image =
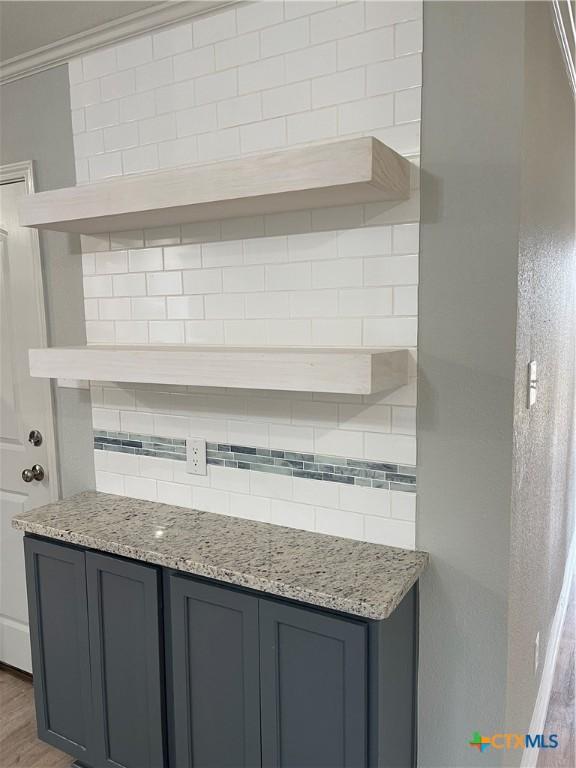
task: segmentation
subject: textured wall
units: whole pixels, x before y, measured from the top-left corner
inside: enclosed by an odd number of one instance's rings
[[[418,171],[421,64],[421,2],[282,3],[269,1],[234,7],[70,61],[71,98],[77,173],[80,183],[123,174],[222,159],[342,137],[374,135],[414,161],[414,190],[410,200],[400,205],[378,204],[250,218],[84,239],[84,281],[88,343],[165,343],[406,347],[415,348],[417,323]],[[343,458],[389,464],[405,479],[415,466],[415,375],[408,387],[372,397],[226,391],[176,388],[93,386],[94,425],[108,441],[128,436],[180,439],[191,433],[217,444],[290,452],[280,460],[306,461],[305,472],[333,466]],[[283,474],[212,465],[206,478],[187,475],[180,464],[155,456],[142,457],[100,449],[96,454],[97,482],[100,489],[404,546],[414,545],[415,493],[408,487],[363,477],[351,484],[294,476],[286,465]],[[373,466],[359,470],[366,475],[377,470]]]

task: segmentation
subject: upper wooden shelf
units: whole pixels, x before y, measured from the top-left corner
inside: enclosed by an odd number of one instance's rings
[[[366,349],[286,348],[260,348],[181,346],[96,346],[30,349],[30,375],[37,377],[100,381],[111,381],[276,390],[366,394],[395,389],[408,382],[409,352],[403,349],[377,350]]]
[[[359,138],[292,149],[227,161],[146,174],[120,177],[101,182],[39,193],[25,197],[20,204],[19,216],[21,225],[35,228],[89,234],[148,228],[194,222],[378,201],[400,201],[409,197],[409,162],[374,137]]]

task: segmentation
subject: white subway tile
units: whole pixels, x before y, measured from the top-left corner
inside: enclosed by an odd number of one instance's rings
[[[74,135],[82,132],[86,130],[85,123],[85,114],[83,108],[76,109],[72,109],[71,115],[73,132]]]
[[[82,253],[82,270],[84,276],[91,275],[95,273],[95,253]]]
[[[359,346],[362,342],[362,321],[358,319],[314,319],[312,322],[312,343],[319,346]]]
[[[314,15],[310,18],[312,43],[319,43],[356,34],[364,30],[364,2],[352,2]]]
[[[234,126],[261,120],[262,116],[261,111],[261,101],[260,94],[250,94],[218,103],[218,125],[222,128]]]
[[[180,227],[177,225],[171,226],[157,227],[150,229],[144,229],[144,235],[145,245],[148,247],[155,247],[175,245],[180,244]]]
[[[417,318],[393,317],[395,318],[369,319],[364,321],[364,345],[371,346],[410,347],[416,346],[417,342]]]
[[[391,59],[394,57],[394,35],[392,27],[374,30],[343,39],[338,41],[338,68],[342,70]]]
[[[308,346],[312,343],[312,338],[310,321],[301,319],[285,319],[279,320],[271,319],[266,322],[267,340],[268,344],[274,346]]]
[[[133,410],[135,406],[135,394],[133,389],[126,388],[125,385],[120,385],[116,386],[103,386],[103,400],[105,407],[116,408],[120,410]]]
[[[410,549],[414,549],[415,545],[415,528],[413,523],[403,521],[366,516],[364,522],[365,540],[374,543]],[[396,3],[401,6],[404,3]]]
[[[204,316],[204,301],[202,296],[175,296],[166,298],[167,308],[167,315],[169,319],[182,319],[186,320],[195,319],[202,319]]]
[[[243,257],[242,242],[238,240],[230,241],[206,243],[202,245],[202,262],[205,267],[216,267],[241,265],[243,261]]]
[[[418,291],[417,286],[403,286],[394,288],[394,315],[416,315],[418,310]]]
[[[319,109],[287,117],[287,136],[288,144],[292,145],[311,142],[334,137],[338,134],[338,115],[336,107]]]
[[[337,483],[325,481],[311,481],[310,479],[293,477],[293,495],[294,501],[306,504],[317,505],[328,507],[337,507],[339,502],[339,491]]]
[[[312,287],[317,288],[335,288],[340,287],[344,288],[358,286],[362,285],[362,263],[359,259],[345,258],[340,259],[320,261],[312,263]]]
[[[173,474],[171,461],[166,459],[149,456],[139,456],[138,467],[140,476],[159,480],[168,481],[172,480]]]
[[[374,129],[371,134],[403,156],[419,154],[420,150],[420,123],[417,121],[384,128]],[[399,221],[402,219],[395,219]]]
[[[338,405],[334,403],[330,403],[311,401],[297,401],[293,403],[293,412],[292,419],[294,423],[299,423],[323,426],[337,427],[338,423]]]
[[[289,317],[290,313],[290,307],[289,294],[276,292],[274,293],[260,293],[250,294],[246,296],[246,318],[272,318]]]
[[[415,522],[416,518],[416,493],[392,491],[390,492],[391,502],[391,515],[393,519],[404,520],[410,522]]]
[[[316,507],[316,531],[321,533],[355,539],[362,540],[364,536],[364,519],[363,515],[341,510]]]
[[[92,421],[94,429],[118,431],[120,428],[120,416],[118,410],[96,408],[92,407]]]
[[[102,320],[129,320],[131,316],[130,299],[128,298],[108,298],[108,299],[99,299],[99,318]]]
[[[111,321],[86,321],[86,336],[88,344],[109,344],[115,342],[114,323]]]
[[[220,225],[220,221],[209,221],[207,222],[195,222],[187,224],[183,224],[181,228],[181,235],[182,243],[200,243],[219,239]]]
[[[269,446],[269,425],[263,422],[232,420],[228,422],[228,430],[229,440],[231,444],[265,447]]]
[[[242,33],[259,29],[279,23],[283,20],[283,2],[263,2],[249,4],[242,6],[237,9],[237,14],[238,32]]]
[[[86,81],[102,77],[116,71],[117,67],[116,51],[114,47],[98,50],[82,57],[83,74],[85,82]]]
[[[341,429],[350,429],[359,430],[367,432],[389,432],[391,428],[391,411],[390,407],[385,405],[351,404],[339,404],[339,425]]]
[[[381,401],[387,403],[394,405],[409,406],[416,407],[416,381],[413,381],[408,384],[395,390],[389,394],[382,396]]]
[[[359,133],[369,131],[373,129],[389,126],[393,124],[394,114],[393,94],[384,94],[384,95],[339,106],[339,131],[341,135],[351,133]]]
[[[311,230],[311,216],[310,211],[297,211],[295,212],[288,212],[276,214],[270,214],[265,217],[265,231],[267,235],[284,235],[299,232],[306,232]]]
[[[303,48],[309,44],[309,23],[307,18],[298,19],[290,21],[265,29],[261,32],[262,56],[264,58]]]
[[[150,36],[146,36],[130,40],[117,46],[118,69],[127,69],[136,67],[146,63],[152,60],[152,40]]]
[[[207,161],[222,159],[238,155],[240,154],[240,134],[238,128],[231,128],[200,135],[198,138],[198,151],[200,160]]]
[[[285,74],[284,59],[281,55],[276,57],[240,66],[238,70],[238,83],[239,93],[242,94],[273,88],[283,85],[285,81]]]
[[[218,489],[238,493],[249,493],[249,475],[247,471],[215,465],[208,465],[208,473],[210,477],[211,486]]]
[[[275,524],[303,530],[313,531],[315,528],[315,511],[313,507],[291,502],[273,500],[271,503],[270,514],[270,522]]]
[[[71,86],[70,92],[71,106],[73,110],[91,105],[95,105],[100,103],[101,99],[100,84],[100,80],[95,80]]]
[[[244,297],[240,295],[211,294],[204,297],[206,319],[240,319],[244,317]]]
[[[144,321],[115,321],[115,341],[119,344],[147,344],[149,339],[148,330],[148,323]]]
[[[133,272],[161,270],[163,265],[162,252],[162,248],[149,248],[145,249],[129,250],[129,271]]]
[[[260,44],[258,33],[248,33],[250,34],[241,35],[225,41],[220,42],[215,45],[216,65],[216,69],[226,69],[230,67],[234,67],[254,61],[259,58]]]
[[[145,92],[122,98],[118,100],[119,112],[119,118],[121,123],[134,122],[153,116],[155,113],[155,100],[153,92]]]
[[[100,104],[94,104],[86,106],[85,112],[87,129],[91,131],[96,129],[118,124],[119,118],[118,101],[111,101]]]
[[[192,508],[192,487],[180,483],[157,481],[157,497],[159,502],[183,507]]]
[[[195,162],[198,158],[198,153],[196,137],[191,136],[187,137],[159,143],[158,146],[159,168],[168,168],[178,166],[186,166]]]
[[[93,252],[106,251],[110,250],[110,239],[109,234],[99,234],[95,235],[80,235],[82,252],[84,253],[89,252]]]
[[[386,256],[364,259],[364,281],[365,285],[391,285],[414,284],[418,283],[418,257],[414,255],[406,256]]]
[[[131,298],[131,315],[133,320],[151,320],[164,319],[166,316],[166,302],[164,297],[147,297],[143,298]]]
[[[247,418],[256,421],[263,421],[277,423],[290,423],[291,417],[291,413],[290,402],[284,398],[279,398],[275,392],[273,397],[264,397],[263,392],[258,391],[256,398],[248,398],[246,402],[246,410]]]
[[[317,233],[305,233],[288,236],[288,249],[290,261],[314,261],[320,259],[333,258],[337,252],[337,233],[333,232],[319,232]]]
[[[112,296],[112,282],[110,276],[86,276],[83,278],[84,294],[85,298],[103,297]]]
[[[169,140],[176,138],[176,117],[174,113],[170,113],[143,120],[139,124],[139,129],[140,143],[145,144],[156,143]]]
[[[380,461],[390,461],[412,465],[416,465],[416,440],[415,436],[398,435],[393,433],[389,434],[367,433],[365,437],[366,445],[365,444],[366,457]]]
[[[76,158],[83,158],[104,152],[104,142],[102,129],[85,133],[81,133],[74,135],[74,150]],[[115,149],[115,147],[108,147],[107,145],[106,150]]]
[[[262,93],[263,114],[265,118],[269,118],[292,114],[310,109],[311,105],[311,87],[309,82],[299,82],[269,90]]]
[[[412,407],[408,407],[392,406],[392,432],[399,434],[416,435],[416,409]]]
[[[311,287],[311,265],[308,263],[294,263],[292,264],[272,265],[266,266],[266,290],[303,290]]]
[[[286,79],[287,82],[292,82],[310,79],[336,71],[337,55],[336,43],[332,42],[321,45],[315,46],[285,55]]]
[[[187,244],[189,245],[178,246],[164,249],[164,269],[168,270],[181,269],[191,269],[201,267],[201,250],[199,245]]]
[[[84,304],[84,312],[86,320],[99,320],[98,299],[85,299]]]
[[[142,296],[146,295],[146,287],[145,276],[142,274],[127,274],[125,275],[114,275],[112,279],[113,283],[113,294],[116,296]]]
[[[387,316],[392,314],[392,301],[393,295],[392,288],[383,287],[385,288],[368,288],[344,289],[339,292],[339,314],[345,317],[356,317]]]
[[[290,0],[285,3],[285,18],[288,19],[304,16],[308,16],[314,13],[325,10],[330,7],[333,7],[337,5],[337,0]]]
[[[287,260],[287,241],[286,237],[258,237],[244,240],[243,246],[244,252],[244,262],[247,264],[262,264],[283,262]]]
[[[224,343],[224,331],[222,321],[216,321],[197,320],[193,321],[187,321],[185,325],[186,344],[197,344],[216,345]]]
[[[105,471],[96,471],[95,475],[96,483],[96,488],[99,492],[120,495],[124,495],[124,479],[123,475],[118,474]]]
[[[125,150],[122,154],[123,169],[125,174],[132,173],[138,173],[150,170],[155,170],[158,166],[158,153],[156,145],[148,145],[150,146],[138,147],[133,149]]]
[[[183,272],[184,293],[189,294],[195,294],[218,293],[222,291],[222,273],[220,269],[197,269],[190,271]]]
[[[194,505],[197,509],[218,514],[228,514],[229,508],[229,496],[227,492],[204,487],[194,488]]]
[[[189,80],[214,72],[215,68],[214,46],[209,46],[178,55],[174,59],[174,81]]]
[[[422,68],[421,55],[418,54],[370,65],[367,69],[367,91],[368,95],[397,91],[421,85],[422,81]]]
[[[393,230],[393,249],[394,253],[405,254],[411,254],[418,253],[419,245],[419,223],[411,223],[409,224],[394,225]]]
[[[233,69],[206,75],[195,80],[195,86],[196,100],[198,105],[216,102],[235,97],[238,93],[237,71]]]
[[[89,161],[84,158],[75,158],[75,166],[76,182],[78,185],[85,184],[90,182],[90,172]]]
[[[236,17],[236,9],[230,9],[193,20],[193,35],[194,45],[196,48],[227,38],[232,37],[237,34]],[[245,30],[238,28],[239,33]]]
[[[170,58],[160,60],[148,63],[136,68],[135,72],[136,80],[136,91],[147,91],[164,86],[174,81],[173,64]]]
[[[377,489],[353,485],[348,485],[342,484],[340,488],[340,508],[366,515],[376,515],[380,517],[390,517],[390,493],[383,489]]]
[[[422,51],[423,38],[422,19],[418,19],[407,23],[399,24],[395,26],[395,54],[397,57],[409,54],[417,53]]]
[[[177,271],[171,272],[162,272],[150,273],[146,275],[147,285],[147,292],[149,296],[157,295],[182,294],[182,273]]]
[[[124,489],[127,496],[133,497],[139,499],[153,501],[157,501],[156,482],[154,479],[131,476],[125,476],[124,481]]]
[[[318,78],[312,81],[312,108],[317,108],[363,98],[366,91],[365,69],[361,67]]]
[[[77,57],[68,61],[68,71],[69,81],[70,85],[74,85],[83,81],[83,74],[82,61],[81,57]]]
[[[153,433],[162,436],[182,439],[188,437],[190,433],[189,421],[187,418],[155,413],[153,417],[154,424]]]
[[[139,140],[138,131],[138,127],[136,123],[129,123],[105,128],[103,133],[106,152],[138,146]]]
[[[394,93],[395,103],[395,123],[398,124],[420,120],[421,114],[421,88],[419,87]]]
[[[319,317],[332,317],[338,315],[338,294],[336,290],[311,291],[306,290],[291,292],[290,299],[290,312],[293,317],[306,317],[310,318]]]
[[[193,82],[189,81],[172,83],[157,89],[154,94],[156,107],[156,114],[161,115],[167,113],[171,113],[190,108],[194,106],[194,93]]]
[[[183,344],[185,340],[185,334],[184,323],[179,320],[168,320],[164,321],[151,321],[149,324],[150,344]]]
[[[192,48],[192,27],[190,23],[176,25],[153,35],[153,54],[156,59],[172,56]]]
[[[107,101],[124,97],[134,93],[135,89],[135,78],[133,70],[128,70],[120,72],[102,78],[100,84],[102,100]]]
[[[327,427],[316,427],[314,430],[314,438],[315,452],[324,454],[349,457],[362,458],[364,453],[363,442],[363,433],[350,431]]]
[[[360,256],[373,256],[392,253],[392,231],[390,227],[384,226],[367,227],[362,228],[346,230],[339,233],[338,238],[338,252],[339,256],[355,257]]]
[[[261,151],[281,147],[286,145],[286,123],[285,118],[275,118],[270,120],[262,121],[247,125],[241,127],[240,131],[242,151],[247,153]]]
[[[246,238],[262,237],[265,233],[264,220],[264,216],[244,216],[240,217],[221,220],[221,234],[222,240],[234,240]]]
[[[122,156],[120,152],[115,152],[94,156],[89,159],[90,180],[95,181],[116,176],[122,175]]]
[[[224,338],[226,344],[241,346],[260,346],[267,343],[266,328],[264,324],[260,321],[252,320],[227,320],[224,324]]]
[[[366,27],[369,28],[392,25],[404,21],[419,18],[422,14],[422,0],[404,0],[400,3],[393,0],[380,0],[377,2],[366,2]]]
[[[317,231],[326,230],[332,230],[346,228],[358,227],[362,226],[364,217],[364,210],[363,206],[358,205],[356,206],[345,206],[321,209],[316,209],[311,212],[312,224],[312,229]]]
[[[260,498],[245,494],[230,494],[230,507],[229,514],[236,517],[264,522],[269,522],[270,501],[264,498]]]

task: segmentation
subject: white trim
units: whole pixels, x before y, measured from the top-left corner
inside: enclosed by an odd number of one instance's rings
[[[46,407],[50,412],[52,417],[44,429],[44,436],[47,453],[48,476],[54,481],[50,483],[50,493],[52,502],[58,500],[60,493],[60,475],[56,449],[56,438],[54,418],[54,406],[52,398],[52,387],[48,387]],[[48,337],[46,323],[45,300],[42,265],[38,230],[32,233],[32,255],[35,262],[34,276],[35,275],[34,285],[36,305],[44,310],[40,312],[40,333],[43,346],[48,346]],[[0,184],[19,182],[24,182],[26,186],[26,191],[29,196],[35,193],[33,166],[32,161],[22,161],[16,163],[0,165]]]
[[[560,645],[576,563],[576,534],[574,534],[568,554],[562,587],[551,627],[541,679],[530,726],[529,733],[534,734],[544,733],[545,726],[554,677],[558,652]],[[536,768],[539,752],[538,748],[524,749],[520,768]]]
[[[0,62],[0,84],[7,83],[65,63],[70,59],[88,52],[156,29],[174,24],[195,16],[205,14],[226,6],[238,4],[239,0],[189,0],[182,2],[163,2],[144,10],[140,10],[117,19],[69,36],[50,44]]]

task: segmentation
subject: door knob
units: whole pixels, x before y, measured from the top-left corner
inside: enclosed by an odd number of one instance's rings
[[[22,478],[25,482],[29,483],[34,480],[39,481],[43,481],[45,474],[43,467],[38,464],[34,464],[31,468],[27,468],[22,471]]]

